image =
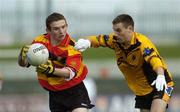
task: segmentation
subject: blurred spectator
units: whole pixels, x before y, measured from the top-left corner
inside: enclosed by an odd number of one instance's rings
[[[83,81],[87,89],[90,99],[92,102],[92,104],[96,104],[97,90],[96,84],[93,78],[89,77],[85,77],[87,78]],[[95,108],[91,108],[93,109],[89,110],[89,112],[95,112]]]

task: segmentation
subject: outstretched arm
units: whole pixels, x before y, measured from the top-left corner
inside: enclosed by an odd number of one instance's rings
[[[156,74],[157,75],[155,79],[151,84],[153,86],[158,90],[156,91],[162,91],[167,88],[167,83],[165,77],[165,72],[164,72],[167,68],[165,64],[161,58],[156,48],[152,42],[150,40],[146,39],[146,43],[142,43],[141,47],[141,51],[146,62],[150,64],[153,70]]]
[[[89,36],[87,39],[80,39],[76,42],[74,47],[75,49],[80,51],[82,52],[86,50],[86,49],[91,47],[95,47],[95,48],[100,46],[105,47],[113,48],[113,43],[112,45],[113,41],[113,35],[112,33],[108,35]]]

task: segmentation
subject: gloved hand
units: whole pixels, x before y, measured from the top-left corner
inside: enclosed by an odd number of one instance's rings
[[[165,86],[165,90],[167,88],[166,79],[165,81],[165,76],[163,75],[157,75],[157,76],[156,80],[153,81],[151,85],[153,86],[154,84],[158,92],[159,91],[163,91],[163,90]]]
[[[75,44],[74,48],[77,50],[81,52],[85,51],[88,47],[89,49],[91,45],[91,42],[87,39],[79,39]]]
[[[28,52],[28,50],[30,47],[30,45],[24,45],[21,50],[21,53],[20,51],[22,61],[25,61],[27,52]]]
[[[46,64],[42,64],[36,67],[36,72],[38,72],[43,73],[49,75],[53,74],[55,69],[51,61],[52,60],[48,60]]]

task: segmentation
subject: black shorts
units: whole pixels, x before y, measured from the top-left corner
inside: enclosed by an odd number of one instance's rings
[[[83,82],[81,82],[81,83],[75,86],[68,89],[56,92],[54,92],[50,91],[49,94],[49,104],[51,112],[68,112],[81,107],[90,109],[95,106],[93,105],[92,105],[87,91],[85,86]]]
[[[156,89],[150,93],[146,95],[142,96],[136,96],[135,101],[136,101],[135,104],[135,108],[144,109],[149,109],[151,108],[152,100],[155,99],[161,99],[168,103],[169,100],[172,94],[173,88],[174,87],[168,87],[166,90],[162,91],[156,91]],[[167,106],[168,108],[168,105]]]

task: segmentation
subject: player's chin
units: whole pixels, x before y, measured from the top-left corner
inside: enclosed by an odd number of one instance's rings
[[[116,41],[121,44],[125,43],[124,42],[123,40],[119,39]]]
[[[65,35],[59,35],[59,37],[58,35],[59,39],[65,38]]]

